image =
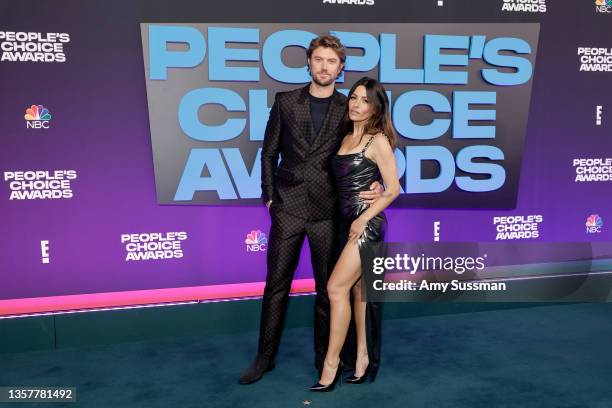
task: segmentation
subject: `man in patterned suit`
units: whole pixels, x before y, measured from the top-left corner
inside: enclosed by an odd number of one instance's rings
[[[274,359],[279,346],[284,316],[287,308],[288,295],[305,237],[308,237],[316,290],[314,331],[315,343],[315,366],[320,372],[326,352],[329,336],[329,301],[326,290],[329,275],[332,271],[340,252],[337,243],[337,200],[333,177],[329,168],[331,157],[337,152],[343,138],[339,127],[347,107],[346,97],[335,89],[335,81],[345,67],[346,51],[339,39],[329,34],[313,39],[307,51],[308,68],[313,80],[307,86],[291,91],[277,93],[266,128],[261,160],[262,170],[262,198],[269,209],[272,221],[268,244],[267,263],[268,268],[262,306],[258,352],[254,362],[244,372],[238,381],[242,384],[250,384],[260,379],[264,373],[274,368]],[[374,183],[371,190],[360,195],[367,202],[373,202],[382,194],[382,185]],[[278,165],[279,153],[282,159]]]

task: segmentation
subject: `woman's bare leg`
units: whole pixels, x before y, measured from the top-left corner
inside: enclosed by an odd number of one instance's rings
[[[354,316],[357,338],[357,359],[355,365],[355,371],[354,376],[361,377],[364,373],[369,363],[367,348],[365,320],[366,308],[366,302],[362,302],[362,298],[361,293],[362,289],[361,284],[361,277],[353,287],[352,291],[354,298]]]
[[[349,241],[344,248],[334,269],[328,282],[327,289],[330,302],[330,310],[331,314],[330,323],[330,335],[328,349],[325,359],[322,372],[321,377],[319,382],[324,385],[330,384],[333,380],[336,373],[340,358],[340,353],[346,338],[351,317],[350,292],[353,285],[360,278],[361,272],[361,265],[358,245],[354,242]]]

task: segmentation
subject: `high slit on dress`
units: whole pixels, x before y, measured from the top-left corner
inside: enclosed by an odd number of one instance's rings
[[[340,211],[339,244],[341,249],[345,247],[352,222],[369,208],[369,204],[365,203],[359,196],[359,192],[368,190],[373,182],[378,181],[382,184],[382,178],[377,164],[365,156],[365,152],[371,143],[375,136],[371,136],[361,152],[343,155],[335,155],[332,160],[332,169],[336,183],[339,197]],[[366,287],[371,284],[373,274],[371,270],[363,270],[365,265],[373,265],[374,257],[385,257],[384,239],[387,227],[386,215],[382,211],[368,222],[362,236],[358,241],[359,252],[362,268],[361,272],[362,282],[362,297]],[[374,381],[379,369],[380,361],[380,349],[382,313],[383,302],[367,302],[365,317],[366,339],[370,371],[370,381]],[[356,360],[356,335],[354,322],[352,320],[342,353],[342,360],[352,363]],[[353,301],[350,306],[353,310]]]

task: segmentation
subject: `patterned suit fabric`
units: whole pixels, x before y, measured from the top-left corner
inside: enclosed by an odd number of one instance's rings
[[[337,208],[337,198],[330,166],[332,156],[339,148],[342,138],[338,127],[347,107],[345,96],[335,91],[328,111],[319,133],[315,135],[310,112],[308,86],[294,91],[277,93],[266,129],[261,159],[262,169],[262,197],[265,202],[272,199],[276,207],[299,217],[314,220],[335,219]],[[282,159],[278,165],[279,154]]]
[[[326,288],[328,279],[339,256],[337,222],[338,201],[336,189],[331,171],[331,158],[339,148],[342,138],[338,127],[347,107],[345,96],[335,91],[328,111],[319,133],[315,133],[311,118],[307,86],[293,91],[277,93],[266,129],[261,160],[262,166],[262,201],[274,200],[270,210],[272,220],[267,255],[267,274],[262,307],[258,352],[262,355],[273,358],[278,350],[291,285],[305,237],[308,237],[316,289],[314,331],[315,367],[321,369],[327,348],[329,333],[329,302]]]

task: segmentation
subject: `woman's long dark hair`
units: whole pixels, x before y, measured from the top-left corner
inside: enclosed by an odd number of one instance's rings
[[[397,136],[392,124],[390,113],[388,97],[383,86],[375,79],[368,77],[362,77],[351,88],[348,95],[348,101],[358,86],[363,85],[366,90],[367,98],[373,109],[372,115],[368,120],[365,127],[364,135],[370,134],[373,135],[381,132],[387,136],[392,148],[396,148]],[[341,123],[344,136],[345,135],[353,132],[353,122],[349,117],[348,107]]]

